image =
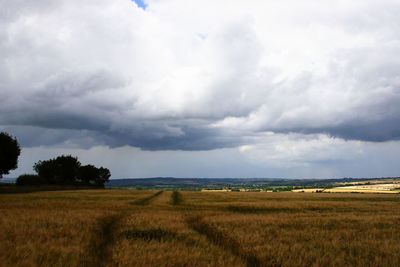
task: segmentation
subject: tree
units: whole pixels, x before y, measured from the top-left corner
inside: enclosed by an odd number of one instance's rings
[[[67,184],[75,184],[77,181],[78,169],[80,168],[81,164],[76,157],[69,155],[65,156],[63,155],[51,160],[35,162],[34,169],[38,174],[46,183],[51,184],[60,184],[58,185]]]
[[[16,139],[12,137],[8,134],[4,132],[0,132],[0,177],[1,179],[4,174],[9,174],[9,171],[12,170],[16,169],[18,166],[18,158],[20,154],[21,150],[19,145]]]
[[[95,178],[95,184],[97,185],[104,186],[104,183],[108,182],[110,177],[111,177],[111,173],[110,173],[109,169],[101,167],[97,170],[99,170],[99,174],[97,178],[96,180]]]
[[[90,165],[84,165],[86,166],[81,166],[78,171],[78,180],[80,183],[87,184],[94,184],[98,186],[104,186],[104,183],[108,181],[111,175],[109,169],[101,167],[99,168],[94,167],[96,166]]]
[[[87,185],[91,183],[91,181],[94,181],[99,175],[99,169],[92,165],[83,165],[85,166],[81,166],[78,170],[78,174],[77,178],[80,183],[87,184]]]
[[[80,185],[91,185],[104,186],[104,183],[108,181],[111,175],[110,171],[106,168],[102,167],[98,168],[92,165],[86,165],[82,166],[77,157],[74,157],[70,155],[64,156],[64,155],[56,158],[35,163],[33,168],[37,172],[38,176],[36,177],[22,177],[21,183],[23,184],[25,180],[29,180],[30,183],[38,177],[40,178],[39,183],[44,184],[71,185],[69,184]]]

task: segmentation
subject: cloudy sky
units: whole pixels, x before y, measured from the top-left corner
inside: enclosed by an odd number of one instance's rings
[[[147,0],[134,2],[129,0],[0,0],[0,130],[15,135],[23,148],[19,169],[10,173],[9,178],[32,171],[33,162],[65,154],[77,155],[82,163],[108,167],[115,178],[168,176],[183,177],[272,177],[307,178],[400,176],[400,12],[400,2],[396,0],[279,0],[190,0]]]

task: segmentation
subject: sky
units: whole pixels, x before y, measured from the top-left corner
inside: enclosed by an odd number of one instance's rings
[[[251,0],[247,1],[225,0],[134,0],[0,0],[0,131],[5,131],[16,137],[22,147],[19,166],[8,178],[31,172],[35,162],[66,154],[77,156],[83,164],[92,164],[109,168],[114,178],[171,176],[176,177],[266,177],[297,178],[384,177],[400,175],[400,35],[400,2],[396,0],[313,1],[309,0]]]
[[[137,6],[143,9],[145,9],[147,6],[146,2],[142,0],[131,0],[137,4]]]

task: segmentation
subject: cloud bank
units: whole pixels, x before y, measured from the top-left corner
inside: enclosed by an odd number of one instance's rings
[[[206,150],[263,145],[279,137],[299,140],[325,140],[323,136],[335,143],[347,140],[380,142],[400,139],[400,38],[399,23],[400,3],[394,0],[372,1],[278,1],[220,1],[148,0],[145,11],[129,0],[60,0],[12,1],[0,0],[0,125],[18,135],[26,147],[66,144],[84,148],[99,146],[120,147],[128,145],[147,150]]]

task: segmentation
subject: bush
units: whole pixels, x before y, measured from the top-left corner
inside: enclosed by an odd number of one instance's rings
[[[23,185],[40,185],[44,183],[44,179],[42,179],[39,175],[31,174],[23,174],[18,177],[16,181],[16,184],[20,186]]]

